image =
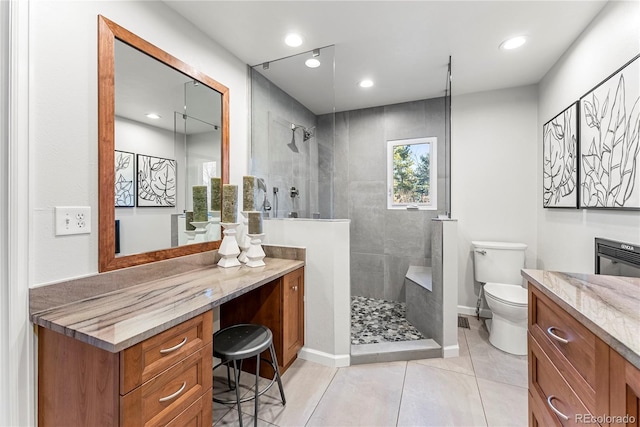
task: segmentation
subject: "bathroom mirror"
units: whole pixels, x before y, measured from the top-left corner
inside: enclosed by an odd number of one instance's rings
[[[227,184],[229,173],[229,97],[228,88],[104,17],[98,16],[98,74],[99,166],[99,272],[107,271],[215,249],[220,245],[220,226],[214,223],[206,225],[206,233],[186,233],[185,210],[192,210],[192,186],[210,184],[210,178],[216,177]],[[153,112],[160,118],[148,118]],[[116,240],[120,250],[116,254]]]

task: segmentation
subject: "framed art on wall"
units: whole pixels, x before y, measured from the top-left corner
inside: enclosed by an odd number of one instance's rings
[[[137,169],[138,173],[137,188],[137,206],[142,207],[175,207],[176,203],[176,161],[171,159],[167,159],[141,154],[137,154]]]
[[[580,207],[593,208],[640,209],[640,176],[639,172],[640,134],[640,55],[638,55],[580,99]]]
[[[135,189],[134,185],[135,179],[135,172],[134,153],[115,150],[115,207],[135,207]]]
[[[543,125],[543,208],[578,208],[578,190],[577,186],[578,178],[578,103],[576,102],[549,121]]]

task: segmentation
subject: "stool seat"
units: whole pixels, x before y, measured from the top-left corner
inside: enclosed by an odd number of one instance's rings
[[[250,324],[239,324],[218,331],[213,335],[214,345],[214,356],[224,360],[238,360],[256,356],[269,348],[272,342],[272,332],[266,327],[262,325]]]
[[[237,405],[238,414],[240,427],[243,427],[241,407],[241,403],[254,399],[254,426],[257,427],[259,402],[259,397],[270,389],[276,381],[279,387],[282,404],[286,405],[286,401],[278,367],[277,359],[273,342],[273,335],[270,329],[266,326],[254,324],[237,324],[217,331],[213,336],[213,355],[222,361],[214,369],[221,365],[226,365],[229,386],[232,391],[229,368],[232,364],[234,371],[234,387],[236,394],[235,401],[222,400],[214,396],[213,400],[218,403],[229,404],[233,403]],[[241,398],[239,390],[240,380],[240,373],[242,369],[242,360],[256,357],[255,374],[255,387],[253,396]],[[259,391],[259,377],[261,361],[268,363],[273,369],[274,375],[269,384]],[[267,349],[272,359],[261,358],[261,354]]]

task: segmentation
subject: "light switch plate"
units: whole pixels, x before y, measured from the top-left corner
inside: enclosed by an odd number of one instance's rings
[[[55,207],[56,235],[86,234],[91,233],[91,208],[87,206],[72,206],[70,207]]]

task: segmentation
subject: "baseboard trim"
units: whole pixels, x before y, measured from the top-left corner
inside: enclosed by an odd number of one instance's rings
[[[455,345],[454,345],[443,347],[442,352],[442,357],[445,358],[458,357],[459,355],[459,345],[457,344]]]
[[[471,307],[458,305],[457,310],[458,314],[466,315],[471,316],[475,316],[476,314],[476,309],[475,307]],[[481,308],[480,312],[480,316],[484,318],[490,318],[492,317],[492,313],[489,309],[485,308]]]
[[[305,347],[303,347],[298,353],[299,358],[331,367],[335,367],[337,368],[350,366],[350,354],[342,355],[336,355],[323,352]]]

